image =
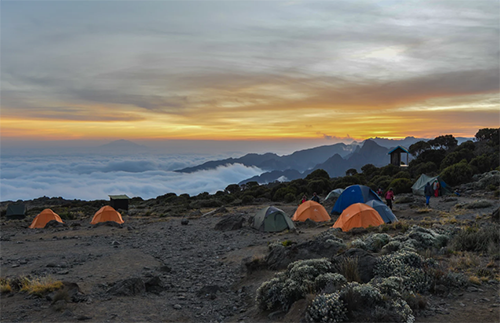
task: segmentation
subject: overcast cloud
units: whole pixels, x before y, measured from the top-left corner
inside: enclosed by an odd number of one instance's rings
[[[481,95],[496,102],[491,106],[470,104],[460,121],[444,130],[459,135],[472,135],[482,115],[498,110],[499,66],[499,2],[495,0],[456,1],[452,0],[362,1],[331,1],[153,1],[2,1],[1,23],[2,31],[2,109],[4,137],[36,136],[32,129],[53,139],[69,134],[79,138],[102,136],[134,135],[138,138],[168,138],[201,139],[217,136],[247,138],[290,136],[299,133],[306,137],[314,137],[317,132],[332,136],[343,136],[352,129],[362,133],[358,128],[341,126],[343,121],[386,113],[386,120],[375,123],[371,133],[394,133],[397,125],[404,130],[411,119],[424,129],[426,121],[437,118],[432,109],[425,109],[431,100],[438,99],[451,110],[459,103]],[[416,119],[406,107],[420,105],[423,113]],[[17,119],[38,120],[22,128]],[[315,124],[316,130],[302,127],[303,121]],[[64,122],[75,122],[68,128]]]

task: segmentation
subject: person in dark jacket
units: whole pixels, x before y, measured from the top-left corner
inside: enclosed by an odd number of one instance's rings
[[[434,190],[430,183],[431,182],[427,182],[426,186],[424,188],[424,193],[426,197],[426,206],[429,206],[431,196],[434,195]]]
[[[318,204],[320,200],[319,197],[318,197],[316,192],[313,193],[313,198],[312,196],[311,200],[317,202]]]

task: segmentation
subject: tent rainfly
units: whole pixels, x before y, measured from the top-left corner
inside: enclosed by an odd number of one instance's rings
[[[378,226],[385,223],[377,211],[367,205],[363,203],[355,203],[350,206],[344,210],[337,220],[333,226],[333,228],[341,228],[345,232],[349,231],[354,228],[359,227],[367,228],[371,226]]]
[[[258,211],[255,215],[253,219],[253,227],[258,230],[266,232],[275,232],[282,231],[286,229],[296,229],[292,221],[288,215],[283,211],[273,206],[268,206]]]
[[[113,207],[109,206],[105,206],[96,212],[91,222],[91,224],[96,224],[100,222],[114,221],[120,224],[124,223],[120,213],[116,211]]]
[[[331,212],[333,214],[341,214],[346,208],[355,203],[365,203],[371,200],[377,200],[382,201],[381,199],[370,187],[362,185],[351,185],[344,190],[337,200]]]
[[[440,186],[440,194],[438,195],[448,195],[453,193],[449,186],[438,176],[432,177],[425,174],[422,174],[412,186],[412,190],[413,194],[418,195],[425,196],[424,189],[427,183],[429,183],[432,185],[433,182],[437,180],[439,182]]]
[[[303,222],[309,219],[313,220],[315,222],[323,222],[330,221],[331,219],[324,207],[320,204],[314,201],[310,200],[301,204],[297,209],[292,218],[293,221],[298,221]]]
[[[50,209],[44,209],[43,211],[36,216],[29,228],[44,228],[49,221],[54,220],[61,223],[64,223],[58,214],[57,214]]]
[[[9,204],[7,208],[6,215],[7,219],[21,219],[25,218],[27,209],[26,208],[25,204],[21,203],[17,203],[19,204]]]

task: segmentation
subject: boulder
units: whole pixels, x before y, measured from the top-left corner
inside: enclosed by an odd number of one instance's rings
[[[55,220],[50,220],[50,221],[46,223],[45,228],[49,228],[54,227],[54,228],[61,227],[67,227],[68,225],[64,223],[59,222]]]
[[[146,286],[144,282],[141,278],[128,278],[130,279],[121,280],[115,283],[107,292],[112,295],[119,296],[132,296],[144,293],[146,290]]]
[[[478,175],[474,175],[473,179],[474,181],[474,189],[486,189],[491,185],[498,187],[500,183],[500,171],[495,170],[489,172]]]
[[[122,228],[123,228],[123,225],[114,221],[106,221],[104,222],[100,222],[95,224],[94,227],[107,226]]]
[[[215,230],[224,231],[228,231],[241,229],[245,220],[246,219],[238,215],[230,215],[225,217],[215,225]]]
[[[500,222],[500,207],[498,208],[494,211],[492,212],[491,216],[491,220],[494,222]]]
[[[373,270],[377,262],[377,258],[371,253],[363,249],[355,248],[351,248],[342,254],[333,258],[333,263],[339,263],[342,259],[347,257],[352,258],[358,258],[358,271],[360,279],[364,283],[368,283],[375,276]]]

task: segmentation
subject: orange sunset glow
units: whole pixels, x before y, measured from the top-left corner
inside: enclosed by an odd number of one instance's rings
[[[76,12],[72,3],[18,5],[15,1],[2,3],[2,65],[1,140],[96,140],[100,139],[183,140],[290,140],[340,138],[364,139],[372,137],[401,138],[408,136],[431,138],[445,133],[472,138],[479,128],[499,126],[499,103],[498,20],[490,6],[499,6],[489,1],[478,5],[426,2],[420,5],[384,3],[351,6],[349,2],[265,2],[233,3],[209,1],[195,5],[174,2],[128,3],[125,7],[111,2],[93,2],[80,5]],[[460,21],[455,18],[454,11],[460,12]],[[93,16],[92,22],[85,19],[90,12]]]

